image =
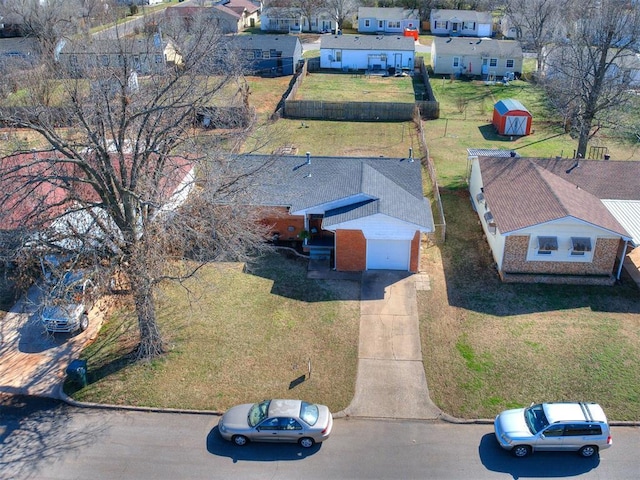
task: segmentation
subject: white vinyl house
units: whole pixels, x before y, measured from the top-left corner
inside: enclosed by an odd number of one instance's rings
[[[326,35],[321,38],[320,57],[320,68],[347,70],[385,71],[391,68],[398,70],[414,68],[415,54],[415,43],[413,38],[402,36],[376,35]]]

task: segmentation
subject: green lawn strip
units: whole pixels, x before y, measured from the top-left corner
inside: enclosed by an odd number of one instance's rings
[[[357,356],[359,313],[359,287],[353,282],[330,283],[306,279],[306,263],[283,258],[276,254],[262,259],[254,266],[251,273],[244,273],[238,264],[211,265],[183,286],[164,284],[158,306],[160,328],[168,340],[169,352],[164,358],[148,363],[132,363],[123,358],[135,343],[132,335],[130,307],[117,311],[106,323],[97,341],[82,352],[88,363],[90,386],[73,394],[77,400],[164,407],[223,410],[235,404],[273,397],[295,397],[326,404],[335,412],[349,405],[354,391]],[[305,376],[305,380],[292,388],[291,383]],[[311,360],[312,374],[308,377],[308,361]]]

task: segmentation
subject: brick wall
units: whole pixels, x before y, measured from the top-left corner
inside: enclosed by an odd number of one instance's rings
[[[409,271],[414,273],[418,272],[419,268],[420,251],[421,239],[421,235],[419,231],[417,231],[414,236],[411,242],[410,253],[410,258]]]
[[[619,241],[618,239],[596,239],[592,262],[563,262],[541,261],[527,261],[526,256],[530,241],[530,236],[510,236],[506,238],[502,269],[502,275],[521,274],[538,274],[576,276],[611,276],[613,272]]]
[[[338,230],[336,233],[336,269],[339,271],[364,271],[366,268],[366,239],[360,230]]]
[[[304,220],[303,216],[294,216],[289,214],[287,207],[277,207],[275,208],[263,209],[261,223],[271,226],[269,238],[271,238],[275,232],[279,233],[279,241],[303,241],[297,236],[304,228]],[[293,230],[289,229],[293,226]]]

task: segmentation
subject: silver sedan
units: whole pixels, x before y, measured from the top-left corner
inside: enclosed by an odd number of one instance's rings
[[[218,427],[221,436],[239,446],[245,446],[249,441],[297,443],[304,448],[310,448],[316,443],[326,440],[330,435],[333,423],[333,418],[327,406],[309,403],[299,400],[291,400],[273,399],[254,404],[244,404],[233,407],[226,412],[219,420]]]

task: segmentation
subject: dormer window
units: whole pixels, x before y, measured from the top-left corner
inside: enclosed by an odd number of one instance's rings
[[[591,239],[587,237],[571,237],[571,256],[584,256],[586,252],[591,252],[592,248],[591,243]]]
[[[557,237],[553,236],[540,236],[537,238],[538,242],[538,255],[551,255],[553,251],[558,251],[558,246]]]

